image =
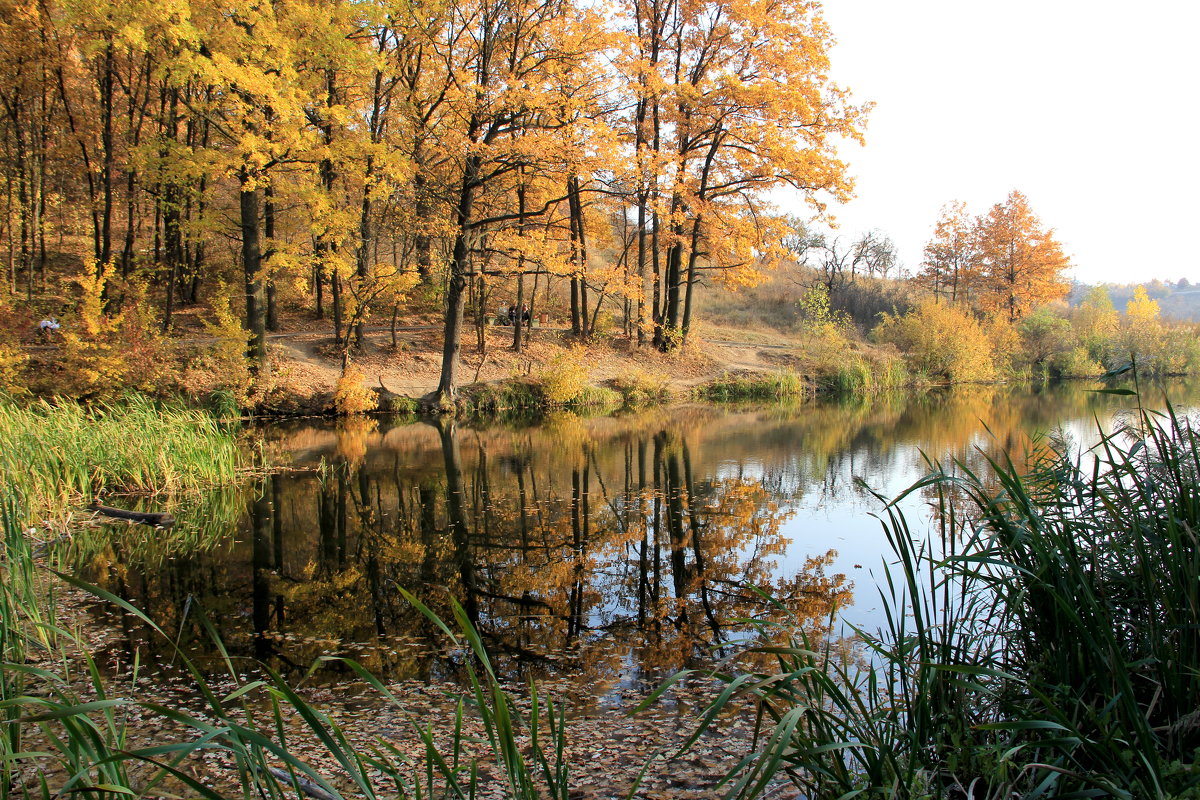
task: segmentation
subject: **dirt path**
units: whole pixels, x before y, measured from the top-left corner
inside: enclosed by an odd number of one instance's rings
[[[762,350],[787,351],[787,346],[727,341],[700,341],[680,354],[664,355],[648,348],[638,349],[622,338],[594,342],[583,354],[567,355],[570,346],[565,329],[538,329],[520,355],[510,350],[511,328],[497,327],[488,330],[486,353],[478,354],[474,337],[464,343],[460,374],[461,383],[500,381],[517,375],[538,374],[557,359],[576,358],[587,371],[593,385],[640,372],[660,377],[677,393],[682,393],[722,373],[731,371],[762,372],[778,368],[762,358]],[[364,384],[372,388],[382,385],[394,393],[416,398],[434,391],[439,381],[441,361],[440,327],[434,326],[414,326],[397,330],[397,346],[393,349],[389,329],[368,330],[363,351],[352,356],[354,364],[365,373]],[[282,377],[292,387],[312,393],[332,392],[340,375],[340,356],[327,333],[305,333],[275,336],[270,341]]]
[[[463,385],[479,381],[494,382],[520,375],[538,375],[557,360],[574,359],[587,371],[591,383],[600,384],[640,372],[666,384],[678,395],[725,372],[758,372],[776,370],[778,357],[792,350],[788,345],[733,341],[726,338],[696,341],[681,353],[663,354],[649,347],[638,348],[622,337],[602,338],[588,345],[586,351],[572,351],[568,328],[535,328],[521,354],[511,352],[512,329],[504,325],[487,328],[485,353],[479,354],[473,328],[464,335],[459,381]],[[394,347],[391,327],[366,327],[364,348],[352,354],[353,363],[365,374],[363,384],[371,389],[381,386],[398,395],[418,398],[433,392],[439,383],[442,348],[440,324],[397,326]],[[284,394],[310,398],[333,393],[341,373],[341,354],[328,330],[304,329],[268,334],[267,342],[276,364],[275,375]],[[212,336],[183,335],[171,341],[178,348],[201,350],[218,340]],[[22,349],[31,355],[52,359],[60,343],[25,343]]]

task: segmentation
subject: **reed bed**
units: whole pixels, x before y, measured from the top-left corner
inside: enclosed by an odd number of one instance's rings
[[[881,519],[896,557],[881,592],[889,622],[883,631],[858,631],[863,658],[850,660],[827,643],[793,635],[778,644],[779,629],[764,625],[761,651],[775,656],[775,671],[723,673],[728,689],[705,716],[701,731],[733,697],[750,696],[761,710],[761,736],[755,753],[728,773],[728,796],[756,797],[788,780],[807,798],[960,798],[968,800],[1057,797],[1176,798],[1200,796],[1200,625],[1200,430],[1172,409],[1160,415],[1140,408],[1135,418],[1087,453],[1072,455],[1067,447],[1048,443],[1029,460],[991,462],[989,475],[976,475],[962,465],[935,472],[910,490],[934,498],[935,534],[915,532],[893,502]]]
[[[41,401],[25,405],[0,397],[0,480],[18,494],[22,507],[57,517],[71,505],[95,496],[99,490],[147,494],[174,494],[200,488],[235,483],[243,459],[234,436],[208,413],[133,396],[120,402],[85,406],[65,401]]]

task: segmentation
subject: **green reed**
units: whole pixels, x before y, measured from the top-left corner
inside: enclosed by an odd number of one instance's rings
[[[755,797],[788,780],[809,798],[1012,798],[1085,797],[1157,798],[1198,796],[1200,776],[1195,760],[1200,730],[1200,431],[1170,408],[1162,415],[1140,408],[1133,420],[1087,453],[1073,456],[1065,446],[1046,442],[1019,465],[1008,459],[993,461],[988,475],[977,475],[962,465],[935,472],[908,491],[933,497],[935,536],[914,532],[894,502],[887,505],[882,524],[896,557],[881,588],[887,623],[882,632],[857,631],[863,658],[850,660],[826,642],[816,642],[762,625],[764,644],[755,650],[775,656],[775,670],[720,674],[728,688],[703,718],[697,737],[734,698],[750,697],[759,709],[761,737],[754,753],[728,773],[729,796]]]
[[[24,405],[0,397],[0,480],[19,494],[26,509],[54,517],[60,515],[70,506],[102,490],[150,494],[173,493],[235,482],[242,459],[234,436],[208,413],[133,396],[118,403],[85,406],[66,401],[40,401]]]
[[[902,361],[898,359],[879,362],[870,362],[860,357],[851,356],[835,367],[821,382],[824,387],[837,394],[855,394],[868,395],[909,385],[912,380]]]

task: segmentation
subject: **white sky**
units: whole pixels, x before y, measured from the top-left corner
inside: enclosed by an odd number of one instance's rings
[[[976,215],[1004,200],[1011,189],[1022,190],[1044,225],[1053,229],[1074,263],[1073,276],[1085,282],[1143,282],[1155,278],[1200,281],[1200,252],[1190,240],[1200,218],[1200,44],[1200,3],[1195,0],[1145,0],[1136,4],[1094,0],[825,0],[825,15],[839,43],[831,53],[834,80],[852,90],[857,101],[875,101],[864,149],[852,144],[841,150],[857,180],[856,200],[831,210],[845,235],[879,227],[897,243],[904,266],[915,271],[942,204],[958,198]]]

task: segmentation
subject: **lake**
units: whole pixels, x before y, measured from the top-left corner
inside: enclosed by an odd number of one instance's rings
[[[1132,406],[1133,398],[1089,391],[1096,385],[1072,383],[1043,388],[980,387],[749,409],[686,404],[615,417],[554,416],[535,426],[397,424],[385,420],[291,421],[252,430],[254,444],[277,469],[239,490],[217,491],[176,510],[178,541],[136,527],[86,535],[76,544],[81,576],[141,607],[199,657],[215,654],[201,619],[206,615],[235,659],[252,657],[298,679],[319,656],[351,657],[387,681],[450,681],[465,659],[399,592],[406,588],[448,620],[454,600],[477,626],[507,679],[565,679],[589,702],[612,705],[641,694],[678,668],[708,664],[747,635],[738,619],[767,614],[792,618],[818,635],[843,633],[843,622],[872,628],[882,623],[877,587],[891,554],[878,515],[882,497],[893,498],[930,471],[934,462],[985,471],[987,459],[1008,451],[1017,460],[1035,435],[1054,434],[1085,447]],[[134,620],[99,610],[111,624],[109,654],[127,659],[135,648],[166,658],[167,646]],[[928,498],[917,491],[899,504],[915,527],[925,524]],[[1169,397],[1179,406],[1195,406],[1200,384],[1172,383]],[[325,663],[315,680],[332,685],[350,676],[344,663]],[[1145,394],[1161,407],[1161,388]]]

